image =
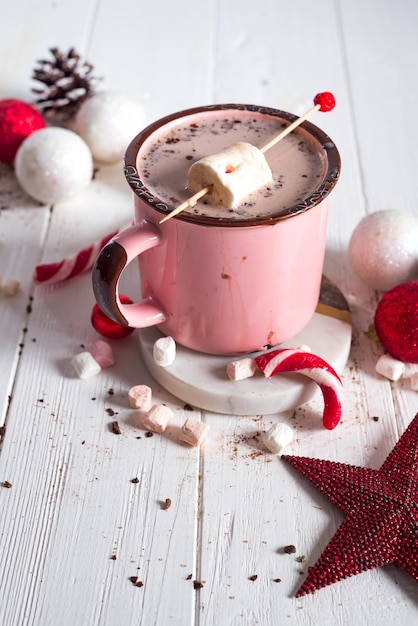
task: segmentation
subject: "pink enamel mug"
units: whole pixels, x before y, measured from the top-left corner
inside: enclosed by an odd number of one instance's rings
[[[214,154],[237,141],[246,141],[260,148],[297,118],[289,113],[260,106],[228,104],[199,107],[175,113],[153,123],[137,135],[128,147],[125,158],[125,177],[134,194],[135,224],[114,237],[100,252],[93,268],[93,286],[97,303],[108,316],[120,324],[141,328],[156,325],[163,334],[173,337],[176,342],[191,349],[210,354],[229,355],[251,352],[292,339],[310,321],[318,302],[326,242],[329,196],[339,177],[341,164],[338,150],[328,135],[314,125],[306,121],[265,154],[273,174],[272,184],[255,192],[234,210],[210,204],[209,195],[171,219],[160,223],[169,212],[188,197],[187,172],[193,162],[209,154]],[[138,259],[142,301],[122,305],[117,285],[124,268],[134,259]]]

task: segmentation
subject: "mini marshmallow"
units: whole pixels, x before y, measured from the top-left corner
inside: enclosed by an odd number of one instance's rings
[[[216,154],[207,156],[195,162],[190,168],[188,174],[188,188],[193,194],[209,186],[208,198],[216,204],[231,208],[235,208],[240,204],[251,194],[272,181],[272,173],[263,152],[251,144],[244,142],[237,142]]]
[[[131,388],[128,393],[128,398],[130,407],[136,409],[148,411],[151,406],[152,398],[152,391],[150,387],[146,385],[136,385]]]
[[[8,278],[6,279],[1,281],[1,291],[7,296],[15,296],[18,292],[20,288],[20,282],[17,280],[12,278]]]
[[[84,379],[90,378],[99,374],[101,370],[101,368],[99,364],[94,358],[90,352],[85,351],[80,353],[76,355],[72,358],[71,363],[76,373],[79,378]]]
[[[262,440],[266,448],[273,453],[281,456],[284,450],[293,438],[294,433],[293,429],[284,423],[278,423],[274,425],[263,435]]]
[[[197,420],[192,418],[188,418],[183,425],[179,436],[180,440],[194,447],[199,447],[206,437],[208,433],[209,429],[209,425],[203,423]]]
[[[173,413],[171,409],[165,405],[161,404],[154,404],[148,412],[144,416],[142,420],[143,427],[153,432],[159,433],[163,433],[165,431],[168,424],[173,417]]]
[[[418,391],[418,372],[416,372],[410,377],[410,381],[411,389],[414,391]]]
[[[98,340],[92,344],[89,349],[90,353],[103,369],[110,367],[115,364],[115,361],[112,349],[109,343],[102,340]]]
[[[375,367],[377,373],[393,381],[399,380],[402,376],[404,372],[405,368],[405,364],[401,361],[393,357],[388,354],[383,354],[378,360]]]
[[[174,362],[176,354],[176,344],[173,338],[169,336],[165,337],[162,337],[156,340],[153,346],[153,358],[156,364],[165,367],[170,365]]]
[[[402,378],[411,378],[414,374],[418,373],[418,363],[405,363],[405,368],[403,373]]]
[[[255,360],[250,358],[245,358],[230,362],[227,365],[227,374],[230,379],[236,381],[245,379],[253,376],[255,372],[257,366]]]

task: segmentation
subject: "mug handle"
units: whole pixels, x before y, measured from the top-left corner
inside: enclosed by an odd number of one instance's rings
[[[99,306],[106,315],[121,325],[142,328],[162,323],[167,317],[163,308],[159,302],[151,296],[132,304],[122,304],[119,297],[118,285],[121,274],[128,264],[143,252],[161,244],[162,240],[161,232],[151,223],[145,220],[127,228],[113,237],[102,249],[97,257],[92,270],[92,279],[94,295]]]

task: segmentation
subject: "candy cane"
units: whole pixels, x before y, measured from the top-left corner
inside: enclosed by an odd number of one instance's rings
[[[109,234],[87,247],[82,249],[74,255],[66,258],[54,263],[43,264],[35,266],[34,277],[36,285],[51,285],[63,282],[91,269],[98,254],[107,242],[117,234],[126,228],[126,227],[115,231]]]
[[[304,375],[315,381],[321,389],[324,400],[323,424],[325,428],[331,430],[335,428],[340,420],[342,412],[342,399],[343,389],[341,379],[332,367],[320,357],[311,353],[292,349],[277,349],[263,354],[255,358],[256,364],[268,379],[274,374],[281,372],[296,372]]]

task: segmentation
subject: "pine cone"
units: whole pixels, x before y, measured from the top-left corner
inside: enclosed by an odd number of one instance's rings
[[[33,103],[39,108],[46,118],[58,118],[64,121],[74,116],[80,105],[86,98],[94,93],[94,88],[101,79],[92,76],[93,65],[86,61],[82,61],[80,56],[72,47],[67,54],[61,52],[57,47],[49,49],[53,56],[52,60],[39,60],[38,65],[33,72],[32,79],[44,84],[44,88],[33,88],[32,92],[40,96]]]

